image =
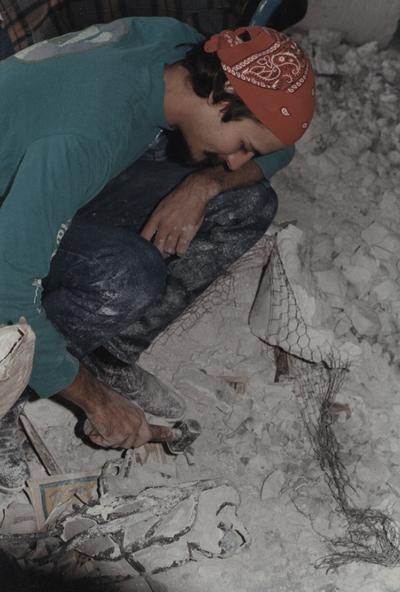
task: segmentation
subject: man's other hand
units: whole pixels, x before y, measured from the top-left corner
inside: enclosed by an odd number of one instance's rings
[[[204,169],[188,176],[179,184],[177,188],[162,200],[156,208],[141,231],[141,236],[148,240],[153,240],[154,244],[164,256],[176,254],[182,257],[187,251],[190,244],[203,222],[208,202],[222,192],[228,191],[260,182],[264,177],[263,172],[254,161],[249,161],[238,170],[230,171],[221,165]]]
[[[200,172],[188,176],[167,196],[160,202],[146,223],[141,232],[141,236],[148,240],[153,240],[154,244],[163,256],[175,255],[184,256],[190,244],[200,227],[203,221],[207,205],[210,199],[219,193],[215,184],[209,177]]]
[[[97,445],[107,448],[136,448],[150,441],[152,434],[143,411],[132,402],[124,398],[112,389],[98,380],[87,368],[82,365],[74,382],[70,386],[59,393],[64,398],[82,408],[93,428],[92,432],[87,435]]]

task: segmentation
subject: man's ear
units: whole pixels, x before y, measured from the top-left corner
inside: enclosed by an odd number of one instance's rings
[[[233,87],[228,80],[227,80],[224,85],[224,91],[229,94],[235,94],[235,91]],[[214,104],[214,91],[212,91],[207,98],[207,104],[210,106]]]
[[[235,91],[233,87],[229,81],[227,80],[224,85],[224,91],[229,94],[235,94]]]
[[[228,105],[228,101],[221,101],[221,100],[216,103],[214,101],[214,94],[212,91],[207,98],[207,105],[210,107],[217,109],[221,112],[224,112]]]
[[[214,91],[213,91],[208,95],[207,100],[207,105],[210,106],[214,105]]]

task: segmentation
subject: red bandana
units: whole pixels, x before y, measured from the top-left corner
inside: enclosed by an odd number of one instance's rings
[[[214,35],[205,43],[204,48],[208,54],[216,52],[229,82],[237,94],[257,118],[262,123],[279,139],[286,145],[292,145],[301,137],[310,124],[315,107],[315,81],[310,61],[297,43],[286,35],[269,28],[256,27],[243,27],[233,31],[224,31]],[[251,39],[244,41],[240,36],[246,32]]]

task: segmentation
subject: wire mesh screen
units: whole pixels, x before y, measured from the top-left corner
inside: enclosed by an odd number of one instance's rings
[[[354,561],[362,561],[392,567],[400,565],[400,530],[394,520],[378,509],[354,507],[350,494],[356,490],[341,459],[339,443],[333,430],[331,409],[351,367],[348,350],[342,351],[328,332],[308,326],[305,320],[288,277],[279,251],[278,242],[274,240],[263,280],[262,293],[263,303],[258,302],[257,321],[259,325],[262,312],[265,316],[265,342],[279,350],[280,365],[286,368],[293,379],[296,400],[314,455],[323,473],[331,494],[336,503],[336,509],[344,515],[347,525],[343,536],[329,540],[329,554],[318,561],[317,566],[329,570]],[[286,357],[286,362],[282,365],[282,357]]]

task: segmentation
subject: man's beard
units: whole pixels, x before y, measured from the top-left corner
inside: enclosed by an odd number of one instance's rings
[[[167,153],[168,159],[187,167],[207,168],[225,164],[216,153],[208,152],[204,152],[205,158],[199,161],[193,159],[190,148],[186,140],[181,131],[177,129],[177,130],[165,132],[168,138]]]

